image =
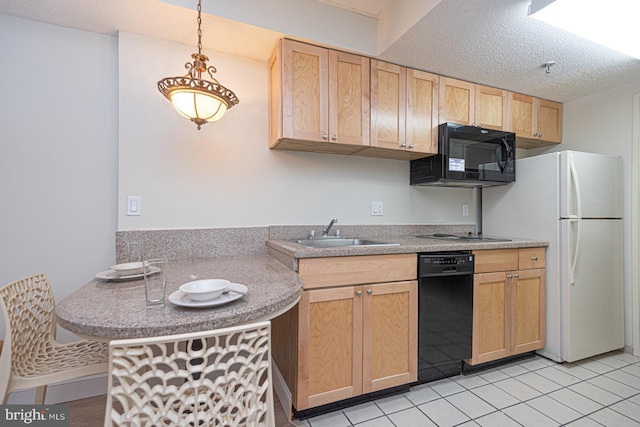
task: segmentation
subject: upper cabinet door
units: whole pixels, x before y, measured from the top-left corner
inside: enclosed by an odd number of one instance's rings
[[[406,68],[372,59],[371,67],[371,146],[396,149],[405,145],[405,121],[406,99]]]
[[[516,133],[516,136],[526,138],[533,138],[533,97],[516,93],[509,93],[510,110],[508,115],[507,130]]]
[[[284,40],[282,46],[282,58],[283,99],[282,103],[283,113],[283,137],[287,138],[316,141],[327,141],[329,132],[328,123],[328,113],[329,57],[327,49],[288,40]]]
[[[438,148],[437,142],[438,110],[438,83],[439,77],[436,75],[412,69],[407,69],[407,95],[406,118],[406,149],[423,153],[437,154]]]
[[[475,124],[483,128],[498,130],[505,130],[507,125],[508,107],[507,91],[491,87],[476,85],[475,90]]]
[[[533,127],[537,135],[534,132],[534,137],[551,142],[560,143],[562,140],[562,104],[546,100],[534,98],[533,104],[534,108],[534,120]]]
[[[445,77],[440,77],[439,108],[439,123],[455,123],[465,125],[471,125],[475,124],[475,84],[468,82]]]
[[[338,51],[329,51],[329,132],[330,142],[355,145],[369,145],[370,118],[370,62],[369,58]]]

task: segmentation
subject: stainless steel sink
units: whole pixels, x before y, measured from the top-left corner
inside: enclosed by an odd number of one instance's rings
[[[343,238],[318,238],[314,239],[293,240],[294,242],[308,247],[321,248],[336,247],[359,246],[397,246],[400,244],[398,243],[387,242],[367,239],[361,239],[355,238],[351,239]]]

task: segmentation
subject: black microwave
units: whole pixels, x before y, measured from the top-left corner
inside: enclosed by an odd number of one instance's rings
[[[447,123],[439,125],[438,132],[438,154],[434,156],[413,160],[410,165],[410,185],[448,186],[455,187],[480,187],[502,185],[515,181],[515,133]]]

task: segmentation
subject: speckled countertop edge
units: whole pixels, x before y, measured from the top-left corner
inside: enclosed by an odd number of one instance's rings
[[[413,236],[398,236],[379,239],[386,242],[400,243],[396,246],[355,246],[324,248],[312,248],[287,240],[268,240],[267,245],[271,256],[279,258],[280,262],[289,265],[286,258],[308,258],[342,256],[375,255],[451,251],[491,249],[500,249],[538,247],[546,247],[549,243],[543,240],[523,239],[515,239],[505,242],[492,241],[488,242],[453,242],[434,239],[420,238]]]

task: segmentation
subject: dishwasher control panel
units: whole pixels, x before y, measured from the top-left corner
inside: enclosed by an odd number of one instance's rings
[[[473,274],[474,268],[474,255],[469,253],[450,253],[429,253],[419,254],[418,273],[418,277],[448,275]]]

